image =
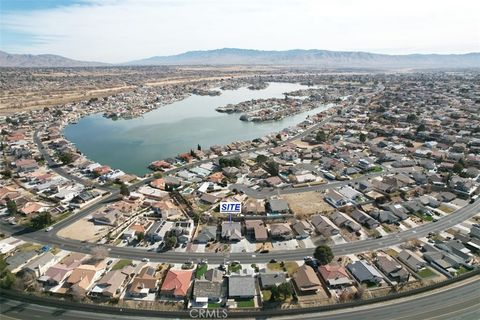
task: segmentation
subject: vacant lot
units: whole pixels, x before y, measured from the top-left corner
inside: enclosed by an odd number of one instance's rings
[[[95,225],[94,223],[88,220],[88,218],[84,218],[79,220],[63,229],[58,232],[58,234],[60,237],[73,239],[83,241],[96,242],[107,234],[109,228],[106,226]]]
[[[319,192],[310,192],[298,193],[285,195],[281,196],[289,203],[290,208],[295,215],[299,218],[305,218],[317,213],[329,213],[334,211],[333,207],[331,206],[323,200],[323,194]]]

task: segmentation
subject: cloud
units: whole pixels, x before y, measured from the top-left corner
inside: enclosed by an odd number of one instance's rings
[[[21,53],[54,53],[77,59],[119,62],[152,56],[174,54],[190,50],[199,50],[228,47],[281,50],[296,48],[312,48],[336,50],[357,50],[387,53],[435,52],[442,53],[480,51],[480,29],[476,13],[480,11],[480,3],[476,1],[459,1],[409,0],[398,2],[375,0],[306,1],[270,0],[263,1],[243,0],[222,1],[169,0],[160,1],[134,0],[90,0],[80,3],[47,9],[16,12],[8,12],[2,15],[1,32],[7,34],[11,33],[26,34],[37,40],[31,43],[10,38],[8,43],[1,43],[3,50]]]

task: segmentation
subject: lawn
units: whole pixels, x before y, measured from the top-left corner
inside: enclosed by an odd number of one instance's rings
[[[271,291],[269,290],[262,290],[262,297],[263,301],[269,301],[271,297]]]
[[[392,249],[388,249],[384,250],[387,254],[393,257],[396,257],[398,254],[398,252]]]
[[[272,263],[267,263],[267,269],[271,270],[272,271],[283,271],[285,270],[290,276],[298,269],[298,265],[296,262],[290,261],[288,261],[283,263],[283,267],[282,268],[282,264],[278,262]]]
[[[457,270],[456,275],[459,275],[469,272],[469,270],[463,266],[462,266]]]
[[[383,170],[383,168],[379,166],[375,166],[373,167],[368,171],[373,172],[382,172]]]
[[[266,267],[268,267],[266,268],[272,271],[281,271],[282,269],[281,264],[277,262],[273,263],[267,263]]]
[[[431,277],[436,276],[436,273],[434,272],[429,268],[425,268],[421,270],[416,273],[422,278],[427,278]]]
[[[429,221],[429,222],[433,221],[433,217],[429,215],[422,213],[416,213],[415,215],[424,221]]]
[[[290,276],[294,274],[298,268],[299,267],[297,263],[293,261],[288,261],[290,262],[285,262],[284,266],[287,272]]]
[[[198,264],[195,275],[196,279],[201,279],[208,269],[208,265],[205,263],[201,263],[203,264]]]
[[[208,308],[212,308],[210,309],[216,308],[220,308],[220,304],[218,303],[213,303],[209,302],[208,304]]]
[[[122,269],[126,266],[131,264],[132,262],[132,260],[124,259],[120,260],[112,267],[112,270],[118,270]]]
[[[242,268],[241,264],[235,263],[233,263],[229,265],[228,268],[229,273],[236,272],[238,272],[242,270]]]
[[[42,245],[29,243],[25,243],[21,245],[16,248],[21,252],[25,252],[34,251],[40,250],[42,247]]]
[[[56,223],[66,218],[72,214],[72,212],[70,211],[68,211],[64,213],[56,216],[53,219],[53,223]]]
[[[237,307],[240,308],[251,308],[255,307],[255,302],[254,304],[253,298],[252,300],[238,301],[237,302]]]
[[[454,209],[446,205],[443,204],[439,206],[438,209],[446,213],[451,213],[455,210]]]

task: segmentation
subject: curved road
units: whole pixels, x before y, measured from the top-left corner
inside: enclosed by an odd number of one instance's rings
[[[378,319],[401,320],[429,320],[449,320],[453,319],[462,320],[480,320],[480,276],[474,276],[473,278],[453,284],[439,289],[405,298],[340,310],[302,314],[300,309],[299,314],[276,317],[269,317],[266,310],[264,315],[255,319],[274,319],[281,320],[285,319],[324,320],[363,320]],[[133,319],[169,319],[162,316],[161,311],[153,317],[146,314],[142,315],[142,311],[138,309],[138,315],[131,315],[111,314],[99,312],[90,312],[66,309],[61,307],[61,303],[57,306],[33,304],[4,298],[0,298],[1,319],[21,319],[30,320],[34,319],[85,320],[91,319],[102,320],[118,319],[122,320]]]
[[[242,263],[263,263],[272,259],[283,260],[302,260],[304,257],[312,254],[313,248],[306,248],[291,250],[272,251],[266,254],[252,253],[233,253],[226,255],[214,253],[173,252],[169,251],[161,253],[151,252],[137,248],[131,248],[108,246],[110,252],[109,256],[115,258],[120,258],[141,259],[146,257],[154,261],[170,263],[183,263],[186,261],[194,261],[202,259],[206,259],[211,263],[223,263],[227,260],[234,261],[239,261]],[[370,239],[336,245],[332,245],[332,249],[335,255],[344,255],[357,253],[379,249],[400,244],[415,238],[427,236],[431,232],[436,232],[448,229],[480,213],[480,199],[474,203],[466,206],[456,211],[445,217],[439,218],[437,222],[430,222],[408,230],[395,234],[391,234],[379,239]],[[55,225],[55,229],[50,232],[46,232],[42,230],[30,233],[21,233],[15,234],[16,237],[28,241],[41,242],[39,243],[54,245],[66,250],[88,253],[90,253],[92,244],[88,244],[75,240],[57,237],[56,232],[78,218],[76,215],[68,218]],[[82,214],[82,216],[90,213],[96,209],[97,205],[103,205],[103,201],[92,206]]]

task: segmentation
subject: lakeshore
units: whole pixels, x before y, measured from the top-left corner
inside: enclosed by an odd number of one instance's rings
[[[214,145],[223,145],[238,141],[250,140],[280,131],[303,121],[308,116],[324,111],[327,107],[323,106],[275,121],[256,123],[240,121],[237,114],[224,114],[216,112],[215,108],[229,104],[255,99],[280,98],[284,93],[307,87],[302,85],[293,83],[272,83],[264,90],[251,90],[245,87],[235,90],[223,90],[220,95],[213,96],[207,95],[193,95],[146,113],[134,119],[120,119],[115,121],[105,118],[100,114],[88,115],[71,124],[67,125],[64,131],[65,137],[75,144],[77,148],[91,160],[138,175],[149,173],[147,167],[150,162],[159,159],[169,158],[196,148],[198,143],[205,148]]]

